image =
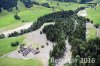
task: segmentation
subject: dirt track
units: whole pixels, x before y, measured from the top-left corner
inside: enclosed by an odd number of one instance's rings
[[[26,23],[25,25],[18,27],[12,30],[3,31],[3,32],[1,30],[0,35],[2,32],[7,38],[7,36],[15,31],[20,32],[21,29],[26,29],[30,27],[33,23]]]

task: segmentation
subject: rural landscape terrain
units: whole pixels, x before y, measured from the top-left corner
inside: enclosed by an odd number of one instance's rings
[[[0,0],[0,66],[100,66],[100,0]]]

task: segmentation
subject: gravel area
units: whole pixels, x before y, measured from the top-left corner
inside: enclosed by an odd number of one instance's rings
[[[83,16],[83,17],[87,16],[87,13],[85,8],[84,10],[80,10],[77,14],[79,16]]]

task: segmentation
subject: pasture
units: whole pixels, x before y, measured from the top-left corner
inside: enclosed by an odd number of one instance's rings
[[[88,18],[94,21],[92,22],[95,24],[100,24],[100,6],[97,6],[95,10],[95,8],[88,8],[87,11],[87,15],[88,13],[87,18]]]
[[[15,10],[17,9],[13,8],[13,11],[9,12],[5,10],[3,10],[0,14],[0,29],[6,30],[11,29],[13,29],[22,25],[26,23],[27,22],[34,22],[38,19],[37,18],[46,14],[48,14],[52,12],[63,10],[74,10],[79,7],[84,6],[86,5],[84,4],[73,3],[69,2],[71,3],[66,2],[62,2],[54,1],[52,3],[49,1],[44,1],[46,0],[42,1],[45,2],[49,4],[51,6],[49,7],[54,7],[54,11],[52,8],[48,8],[46,7],[33,4],[33,7],[29,8],[26,8],[23,3],[19,1],[18,4],[18,9],[20,10]],[[20,20],[16,20],[14,17],[14,15],[17,13],[20,18]],[[59,6],[56,4],[59,3]]]
[[[18,4],[18,7],[19,11],[18,11],[14,8],[13,7],[13,11],[9,12],[5,10],[2,11],[2,13],[0,13],[0,30],[1,28],[6,29],[10,29],[15,28],[24,24],[27,22],[32,22],[36,21],[37,18],[44,15],[49,13],[52,12],[51,9],[37,5],[32,5],[34,6],[30,8],[26,8],[20,1]],[[14,16],[16,13],[17,11],[17,13],[20,18],[20,20],[16,20],[14,17]],[[21,21],[26,21],[24,22]],[[13,25],[13,26],[12,27],[12,25]]]
[[[20,36],[18,37],[14,37],[10,38],[0,39],[0,56],[1,56],[12,51],[16,49],[18,47],[13,47],[11,46],[11,42],[16,42],[17,41],[21,43],[23,43],[23,41],[25,37],[24,36]]]
[[[0,59],[0,66],[43,66],[43,64],[41,60],[37,58],[27,60],[17,59],[16,59],[5,57],[1,58]]]

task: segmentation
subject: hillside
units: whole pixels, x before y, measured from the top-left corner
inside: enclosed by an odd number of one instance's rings
[[[100,7],[99,2],[100,0],[0,0],[0,66],[99,66],[100,64],[100,17]]]
[[[36,5],[32,5],[34,6],[30,8],[25,7],[25,6],[22,2],[18,1],[17,5],[18,9],[17,11],[15,7],[11,9],[13,10],[9,12],[6,10],[2,9],[2,12],[0,14],[0,19],[1,23],[0,24],[0,28],[6,27],[3,29],[10,29],[15,28],[24,24],[27,22],[33,22],[39,17],[43,15],[51,12],[51,9],[44,7]],[[17,12],[17,14],[20,18],[20,20],[16,20],[14,17],[15,13],[16,14]],[[13,25],[14,25],[14,26],[13,27]]]
[[[40,4],[43,3],[48,3],[50,7],[50,8],[43,6],[41,6],[35,3],[35,5],[33,2],[32,6],[28,7],[26,7],[24,3],[19,0],[15,2],[17,2],[17,5],[13,7],[10,7],[10,6],[5,9],[1,8],[0,19],[1,23],[0,24],[0,30],[2,28],[4,30],[12,29],[20,26],[27,23],[28,22],[35,22],[37,18],[46,14],[57,11],[66,10],[74,10],[79,7],[84,6],[86,5],[83,4],[73,3],[61,2],[53,1],[51,4],[51,1],[45,1],[47,0],[41,1],[43,0],[39,1],[36,1],[40,3]],[[16,12],[17,14],[20,18],[20,20],[16,20],[14,17],[15,14],[16,16]],[[10,11],[9,13],[9,9],[11,9]],[[6,2],[9,4],[11,3]],[[2,0],[0,0],[1,3]],[[5,2],[4,4],[6,4]],[[16,9],[17,7],[17,11]]]

